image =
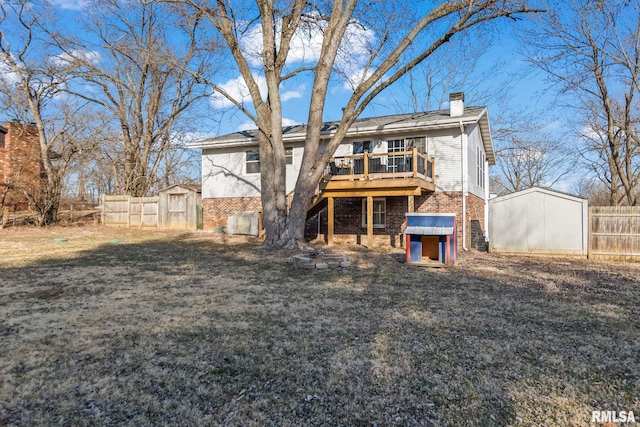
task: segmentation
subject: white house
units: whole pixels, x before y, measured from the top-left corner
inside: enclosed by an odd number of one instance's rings
[[[459,245],[465,248],[469,245],[484,244],[484,232],[487,228],[488,166],[495,163],[487,107],[465,107],[463,93],[450,94],[450,109],[435,111],[358,119],[351,127],[328,167],[315,205],[311,206],[307,229],[310,239],[323,233],[330,242],[334,239],[360,242],[363,235],[397,245],[406,212],[456,212],[460,233]],[[260,167],[256,131],[242,131],[190,144],[190,147],[202,149],[202,193],[205,229],[226,224],[227,218],[239,211],[260,211]],[[287,192],[293,190],[299,172],[304,147],[305,125],[287,127],[283,130],[287,153]],[[322,135],[328,140],[333,135],[335,124],[324,123]],[[372,227],[367,227],[367,199],[373,204]]]

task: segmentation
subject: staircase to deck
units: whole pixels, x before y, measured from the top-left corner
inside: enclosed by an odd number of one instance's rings
[[[322,192],[319,188],[316,192],[308,209],[306,219],[310,219],[328,206],[328,199],[322,196]],[[287,194],[287,207],[290,209],[294,193],[294,192],[293,190]]]

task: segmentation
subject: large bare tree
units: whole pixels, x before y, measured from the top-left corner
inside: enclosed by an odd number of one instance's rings
[[[294,0],[245,2],[226,0],[166,0],[191,6],[196,13],[208,19],[225,41],[227,50],[246,85],[251,101],[250,107],[221,87],[211,83],[217,92],[226,97],[247,115],[257,125],[261,168],[261,194],[267,247],[299,247],[304,245],[303,233],[307,210],[323,171],[351,125],[375,97],[443,46],[455,35],[502,17],[511,17],[531,11],[524,0],[481,0],[447,1],[428,3],[348,0],[318,1]],[[282,134],[282,101],[280,90],[286,80],[305,72],[313,72],[313,77],[303,158],[291,205],[287,207],[285,189],[285,153]],[[353,90],[329,141],[321,141],[321,130],[327,94],[331,83],[342,78]],[[295,63],[289,55],[301,37],[311,38],[320,36],[316,52],[307,52],[307,61]],[[247,50],[243,38],[257,28],[260,36],[251,43],[259,49]],[[367,40],[357,40],[362,49],[351,53],[359,29]],[[261,93],[257,75],[265,79],[266,100]]]
[[[201,16],[186,13],[183,6],[141,2],[137,0],[96,0],[89,3],[84,13],[86,31],[93,36],[59,43],[66,51],[66,59],[75,69],[75,77],[79,79],[81,86],[69,86],[69,91],[100,106],[115,121],[121,137],[104,145],[102,159],[109,161],[115,174],[116,192],[144,197],[159,181],[168,166],[175,162],[175,127],[195,103],[207,95],[207,87],[199,84],[196,76],[203,78],[211,74],[214,68],[211,62],[216,48],[201,42]]]
[[[550,8],[550,14],[540,17],[539,25],[526,35],[526,41],[532,48],[528,55],[530,61],[545,73],[559,90],[558,104],[572,113],[571,124],[585,143],[581,148],[580,154],[590,168],[609,189],[611,205],[637,205],[637,191],[640,180],[640,153],[638,122],[640,118],[638,107],[640,68],[640,0],[593,1],[589,0],[573,0]]]
[[[22,193],[36,210],[38,224],[46,225],[56,220],[64,177],[69,163],[80,150],[75,143],[64,134],[78,105],[62,97],[62,92],[69,77],[69,68],[59,57],[60,52],[49,42],[55,34],[54,10],[49,9],[46,2],[23,0],[7,0],[0,3],[0,66],[2,73],[0,80],[0,93],[5,115],[24,124],[34,123],[37,129],[40,156],[41,174],[37,187],[17,185],[9,181],[0,185]]]

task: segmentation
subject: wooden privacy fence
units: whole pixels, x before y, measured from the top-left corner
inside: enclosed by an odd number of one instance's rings
[[[159,195],[152,197],[133,197],[125,195],[117,196],[103,196],[102,203],[102,224],[106,225],[132,227],[153,227],[157,228],[189,230],[202,229],[203,221],[202,203],[200,190],[194,186],[176,184],[159,191]]]
[[[159,197],[132,197],[124,195],[122,196],[103,196],[102,203],[102,224],[107,225],[124,226],[129,227],[133,226],[144,227],[158,227],[159,221]]]
[[[589,258],[617,259],[627,259],[640,260],[640,207],[590,207],[589,212]]]

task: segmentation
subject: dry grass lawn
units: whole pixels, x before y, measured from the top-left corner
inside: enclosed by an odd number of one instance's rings
[[[11,228],[0,231],[0,425],[222,425],[226,426],[373,425],[440,425],[589,425],[592,410],[633,411],[640,422],[640,265],[553,258],[526,258],[469,253],[453,269],[428,269],[403,265],[401,252],[371,251],[355,247],[334,247],[332,251],[349,255],[355,266],[341,271],[297,271],[290,266],[289,253],[258,250],[256,241],[242,238],[228,239],[205,232],[189,233],[130,230],[84,226],[46,228]],[[64,243],[52,242],[57,236],[70,239]]]

